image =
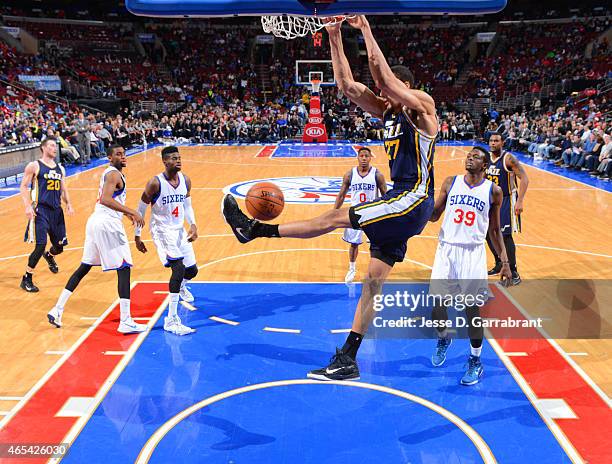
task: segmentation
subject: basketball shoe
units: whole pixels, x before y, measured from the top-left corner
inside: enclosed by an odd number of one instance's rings
[[[461,380],[461,384],[468,386],[473,385],[479,382],[483,374],[483,367],[479,357],[470,355],[467,366],[467,370]]]
[[[179,293],[180,299],[188,303],[192,303],[195,299],[192,294],[188,289],[184,283],[183,285],[181,285]]]
[[[62,320],[61,322],[63,312],[64,311],[57,306],[55,306],[48,312],[47,316],[49,323],[59,329],[62,325]]]
[[[234,234],[240,243],[246,243],[254,239],[253,232],[253,228],[259,223],[257,220],[248,218],[240,209],[234,197],[230,194],[226,194],[223,199],[221,211],[226,221],[231,228]]]
[[[147,330],[147,325],[143,324],[136,323],[131,317],[127,318],[127,319],[120,321],[117,331],[124,334],[136,333],[143,332]]]
[[[307,374],[308,378],[324,381],[339,380],[358,380],[360,376],[359,370],[356,361],[336,347],[336,354],[331,358],[330,363],[326,368],[319,369],[311,371]]]
[[[59,269],[57,264],[54,258],[54,256],[47,251],[43,254],[43,258],[45,259],[48,264],[49,270],[53,273],[58,273]]]
[[[431,360],[433,366],[437,367],[441,366],[445,362],[448,349],[452,343],[452,338],[438,338],[436,350],[434,354],[432,355]]]
[[[168,316],[164,318],[164,330],[168,332],[172,333],[176,335],[186,335],[195,332],[195,330],[182,324],[182,322],[178,315],[173,316]]]

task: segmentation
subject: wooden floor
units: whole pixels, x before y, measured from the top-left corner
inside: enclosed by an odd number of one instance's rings
[[[41,260],[34,279],[42,291],[37,294],[27,294],[18,287],[32,246],[22,243],[25,220],[21,198],[13,197],[0,202],[4,226],[0,231],[0,292],[5,296],[0,313],[0,397],[21,397],[39,381],[60,355],[74,344],[92,324],[91,318],[101,315],[116,298],[116,275],[94,269],[84,280],[67,306],[62,330],[54,329],[47,323],[45,314],[52,307],[68,278],[80,261],[86,221],[94,206],[100,174],[105,168],[101,167],[72,177],[67,181],[76,212],[75,216],[67,217],[69,247],[58,259],[60,274],[52,275]],[[236,182],[273,177],[296,176],[340,176],[355,163],[352,159],[314,158],[255,158],[261,147],[190,147],[181,149],[184,171],[192,178],[194,206],[198,220],[200,238],[194,245],[201,269],[197,281],[342,281],[347,268],[346,246],[338,233],[310,240],[261,240],[245,245],[239,245],[220,217],[219,207],[223,187]],[[607,334],[608,340],[558,340],[560,344],[609,397],[612,391],[610,324],[610,286],[597,280],[612,279],[612,257],[610,253],[612,214],[612,194],[530,167],[526,167],[531,180],[523,217],[524,232],[516,237],[519,269],[523,279],[589,279],[582,316],[588,320],[598,319],[600,334]],[[409,241],[408,261],[395,267],[393,278],[428,279],[433,261],[439,227],[439,223],[428,225],[422,235]],[[129,158],[126,172],[128,187],[128,204],[135,207],[146,180],[163,169],[158,148]],[[161,281],[168,279],[168,270],[162,269],[152,243],[146,256],[132,248],[134,264],[132,281]],[[461,173],[466,147],[438,147],[436,153],[436,185],[447,176]],[[306,218],[320,213],[330,206],[287,205],[280,219],[286,221]],[[559,283],[526,281],[524,286],[513,290],[520,304],[541,296],[541,289]],[[571,331],[577,314],[543,299],[542,314],[561,318]],[[375,163],[388,177],[388,167],[381,147],[375,147]],[[358,273],[366,268],[368,257],[364,246],[358,262]],[[0,411],[10,409],[16,401],[0,399]],[[133,230],[126,224],[129,236]]]

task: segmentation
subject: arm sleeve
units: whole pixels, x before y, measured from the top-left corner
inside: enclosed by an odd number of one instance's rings
[[[191,197],[187,197],[185,200],[184,211],[185,209],[185,218],[188,224],[191,225],[196,225],[195,214],[192,205],[192,201]]]
[[[141,200],[140,199],[139,204],[137,210],[139,214],[143,217],[143,221],[144,220],[146,212],[148,205]],[[135,229],[135,236],[141,236],[142,231],[142,227],[137,226]]]

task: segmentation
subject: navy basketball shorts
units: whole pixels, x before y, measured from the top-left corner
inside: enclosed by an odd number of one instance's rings
[[[40,203],[36,208],[36,215],[34,219],[29,221],[26,230],[24,241],[31,243],[41,244],[45,245],[47,242],[47,236],[49,236],[52,245],[60,246],[64,246],[68,244],[66,233],[66,229],[63,211],[61,207],[57,208],[51,208]]]
[[[408,239],[416,235],[420,234],[431,217],[434,205],[434,196],[413,193],[409,191],[392,189],[378,199],[351,207],[349,211],[352,227],[356,229],[362,229],[370,240],[370,255],[392,266],[396,262],[402,262],[405,257]]]
[[[513,233],[517,233],[521,231],[521,221],[520,216],[515,213],[515,206],[517,199],[517,193],[513,192],[510,196],[504,196],[500,210],[500,224],[502,235],[510,235]]]

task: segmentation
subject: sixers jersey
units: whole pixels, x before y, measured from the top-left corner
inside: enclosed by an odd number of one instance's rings
[[[114,210],[101,204],[100,200],[103,190],[106,175],[112,171],[116,171],[120,173],[123,184],[123,187],[113,193],[113,199],[125,206],[126,198],[126,180],[122,172],[112,166],[108,166],[101,176],[97,201],[94,212],[94,214],[110,216],[109,217],[121,220],[123,216],[122,212]]]
[[[384,144],[389,160],[391,178],[394,183],[394,189],[401,190],[407,190],[429,196],[433,195],[434,190],[433,171],[433,165],[435,145],[435,139],[420,132],[405,111],[396,114],[388,110],[383,117],[385,126]]]
[[[508,153],[503,153],[496,161],[492,161],[486,172],[486,178],[494,183],[502,189],[503,197],[510,197],[516,189],[516,182],[514,174],[506,168],[505,158]]]
[[[34,179],[31,188],[31,197],[35,207],[40,204],[52,208],[61,208],[61,183],[64,176],[64,169],[58,164],[52,168],[38,160],[38,173]]]
[[[164,174],[159,174],[157,177],[160,183],[160,189],[158,195],[152,199],[152,212],[150,226],[152,233],[157,233],[172,229],[175,230],[182,229],[184,224],[184,203],[188,193],[185,178],[179,171],[178,176],[179,182],[176,188],[172,186]]]
[[[481,183],[475,186],[468,185],[463,175],[455,177],[452,185],[447,195],[445,215],[439,237],[440,242],[458,245],[481,245],[485,242],[488,230],[493,182],[484,178]]]
[[[359,173],[358,167],[353,167],[351,174],[351,181],[349,189],[349,192],[351,196],[351,205],[355,206],[361,203],[374,200],[377,196],[378,188],[376,181],[376,173],[377,171],[375,167],[371,167],[368,173],[362,177]]]

